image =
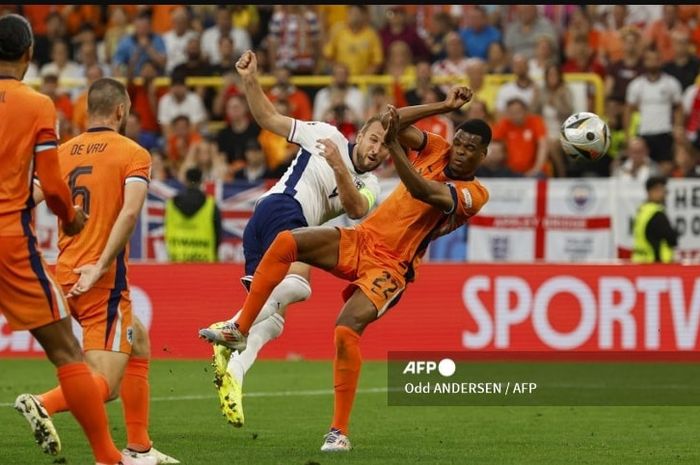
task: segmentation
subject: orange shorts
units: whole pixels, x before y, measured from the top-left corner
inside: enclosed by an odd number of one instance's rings
[[[397,259],[383,252],[377,245],[373,237],[363,231],[352,228],[338,228],[340,234],[338,263],[332,273],[340,278],[353,282],[343,293],[344,300],[348,300],[356,288],[360,289],[374,305],[380,317],[389,308],[398,302],[398,300],[406,285],[405,273],[407,268]]]
[[[37,328],[59,320],[69,316],[68,305],[54,278],[47,269],[39,251],[34,237],[12,236],[8,237],[0,236],[0,311],[5,317],[13,330],[28,330]]]
[[[132,320],[133,316],[129,290],[93,288],[82,295],[68,299],[71,313],[80,324],[82,328],[83,339],[82,343],[84,351],[93,350],[103,350],[131,354],[133,335]],[[66,294],[73,285],[65,285],[63,289]]]

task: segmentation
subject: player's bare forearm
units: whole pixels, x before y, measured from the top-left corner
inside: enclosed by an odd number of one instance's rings
[[[333,171],[338,191],[338,195],[344,210],[349,217],[353,219],[358,219],[364,216],[368,212],[371,207],[369,200],[356,188],[352,175],[343,161],[338,148],[337,144],[330,139],[319,139],[319,155],[325,158],[326,161]]]
[[[340,201],[346,214],[352,219],[358,219],[363,217],[369,210],[369,203],[366,197],[359,192],[354,183],[351,175],[344,165],[337,168],[333,168]]]
[[[398,109],[400,124],[400,129],[405,128],[424,118],[436,115],[450,112],[452,110],[445,101],[411,106],[399,108]]]
[[[450,211],[453,207],[453,200],[448,186],[442,183],[428,180],[421,176],[410,163],[400,143],[396,140],[387,144],[397,173],[411,195],[416,199],[440,209],[442,211]]]
[[[285,138],[289,136],[293,122],[291,118],[280,114],[275,108],[263,91],[258,79],[257,70],[257,62],[255,56],[252,51],[246,51],[236,64],[236,68],[241,76],[247,100],[252,116],[261,127]]]
[[[417,149],[423,144],[424,136],[420,130],[412,125],[419,120],[424,118],[457,110],[472,99],[473,93],[470,88],[463,86],[456,86],[451,88],[446,97],[442,102],[410,106],[398,109],[399,123],[399,130],[398,137],[401,144],[412,149]]]
[[[132,234],[136,224],[146,197],[148,187],[145,183],[136,182],[125,185],[124,204],[111,230],[106,244],[96,265],[101,270],[106,271],[114,261],[119,253],[124,250]]]

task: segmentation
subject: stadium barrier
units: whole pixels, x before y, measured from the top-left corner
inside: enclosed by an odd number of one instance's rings
[[[470,221],[466,236],[463,228],[430,244],[426,258],[445,261],[508,262],[534,263],[610,262],[629,259],[632,246],[632,223],[639,205],[645,200],[644,185],[634,181],[625,182],[611,178],[552,179],[548,180],[482,178],[481,182],[489,189],[490,199],[482,211]],[[216,198],[222,217],[223,237],[218,260],[243,263],[242,235],[257,199],[270,185],[264,183],[242,184],[208,183],[204,189]],[[680,232],[679,246],[676,251],[677,261],[700,264],[700,181],[696,179],[674,179],[668,185],[667,215]],[[148,199],[131,241],[130,257],[167,263],[168,258],[163,239],[164,201],[178,192],[176,186],[155,181],[150,184]],[[42,203],[36,210],[36,232],[42,252],[49,261],[57,256],[57,221]],[[400,182],[397,178],[381,179],[380,204]],[[355,223],[344,215],[328,223],[337,226],[348,226]]]
[[[486,351],[506,355],[536,350],[555,359],[561,351],[597,354],[601,359],[611,352],[651,358],[660,354],[673,357],[695,356],[699,354],[698,331],[700,327],[700,279],[697,267],[676,265],[504,265],[475,263],[467,265],[424,265],[418,268],[417,281],[408,286],[399,303],[366,330],[360,343],[364,359],[385,359],[388,351]],[[153,358],[206,358],[211,354],[209,345],[197,338],[197,329],[231,316],[243,301],[246,293],[237,280],[243,273],[243,266],[222,264],[159,265],[133,264],[129,269],[133,305],[136,313],[150,329]],[[331,359],[334,353],[333,330],[335,319],[343,304],[340,295],[346,283],[320,270],[313,270],[311,298],[290,308],[282,335],[263,349],[260,357],[280,359]],[[39,356],[42,350],[27,332],[10,333],[4,317],[0,316],[0,357]]]

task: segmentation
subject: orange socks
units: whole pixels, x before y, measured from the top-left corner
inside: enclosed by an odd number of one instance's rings
[[[122,401],[124,417],[127,431],[127,447],[135,451],[144,452],[151,448],[151,441],[148,433],[149,413],[149,401],[150,391],[148,378],[149,370],[149,360],[145,358],[130,357],[121,384],[120,396]]]
[[[291,265],[297,258],[297,245],[290,230],[279,233],[262,259],[255,272],[250,291],[245,301],[240,315],[236,323],[240,331],[246,335],[267,300],[274,289],[284,278],[288,272]]]
[[[57,370],[59,383],[68,407],[81,426],[89,441],[97,462],[115,464],[121,460],[121,454],[114,444],[110,432],[103,398],[101,398],[99,390],[95,383],[92,373],[84,361],[60,366]]]
[[[335,326],[335,339],[336,353],[333,366],[334,372],[334,388],[335,392],[334,405],[334,414],[331,428],[335,428],[347,435],[350,415],[358,383],[362,360],[359,345],[360,335],[348,327],[342,326]]]
[[[50,416],[53,416],[55,413],[62,412],[69,410],[63,391],[60,385],[38,396]],[[103,402],[107,401],[109,397],[109,385],[107,379],[102,375],[93,371],[92,374],[93,378],[97,386],[99,395]]]

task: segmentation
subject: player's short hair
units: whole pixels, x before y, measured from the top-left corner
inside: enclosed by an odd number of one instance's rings
[[[381,123],[381,115],[374,115],[368,119],[361,128],[359,132],[361,134],[365,132],[371,125],[377,122]]]
[[[5,61],[14,62],[19,60],[27,51],[31,46],[33,42],[33,35],[31,26],[25,18],[16,14],[10,14],[0,17],[0,61]]]
[[[127,90],[124,84],[117,80],[112,78],[100,78],[91,85],[88,91],[88,114],[92,116],[110,116],[117,106],[125,102],[128,98]]]
[[[645,187],[647,192],[660,185],[666,186],[665,185],[667,184],[667,180],[665,177],[661,176],[650,176],[645,183]]]
[[[462,130],[463,132],[475,135],[480,136],[483,145],[487,145],[491,142],[492,135],[490,127],[484,120],[478,119],[469,119],[458,126],[455,132]]]

